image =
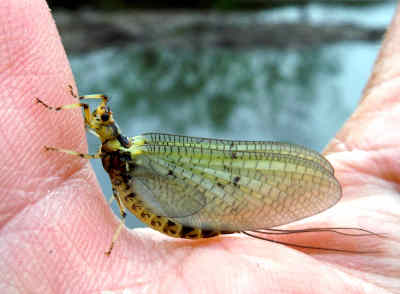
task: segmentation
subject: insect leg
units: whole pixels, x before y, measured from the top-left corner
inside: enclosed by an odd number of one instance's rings
[[[109,99],[108,96],[107,96],[103,94],[88,94],[90,95],[78,96],[79,100],[89,99],[93,99],[102,100],[106,105]]]
[[[109,198],[108,203],[110,205],[111,205],[115,198],[114,194]]]
[[[106,95],[102,94],[91,94],[87,95],[79,96],[73,91],[73,89],[72,85],[68,85],[69,91],[71,95],[72,96],[80,100],[89,99],[95,99],[102,100],[105,104],[107,103],[109,99]]]
[[[108,251],[105,252],[105,254],[109,256],[110,255],[115,243],[117,240],[121,231],[124,226],[126,217],[125,209],[117,195],[113,194],[113,196],[116,201],[118,205],[120,210],[121,220],[119,225],[113,236],[110,246]]]
[[[91,113],[88,105],[84,103],[76,103],[54,107],[49,105],[38,98],[36,98],[36,102],[42,105],[46,108],[50,110],[56,111],[60,111],[66,109],[72,109],[82,107],[84,110],[85,124],[90,127],[91,126],[90,122],[94,119]],[[61,152],[87,159],[93,159],[100,158],[101,156],[101,149],[95,154],[87,154],[78,152],[71,150],[59,148],[54,147],[44,146],[46,151],[54,151]],[[76,95],[73,93],[72,86],[69,86],[71,94],[75,97]]]
[[[53,151],[65,153],[75,156],[78,156],[82,158],[89,159],[97,159],[101,158],[101,153],[102,155],[101,149],[101,145],[98,151],[94,154],[90,154],[82,153],[72,150],[54,147],[46,146],[44,146],[46,152],[47,151]]]
[[[88,105],[84,103],[76,103],[54,107],[47,104],[40,99],[38,98],[36,98],[36,102],[43,105],[46,108],[50,110],[59,111],[65,109],[72,109],[81,107],[85,108],[86,106],[88,109]]]
[[[90,123],[93,119],[92,115],[90,112],[89,105],[85,103],[76,103],[64,105],[56,107],[51,106],[47,104],[38,98],[36,98],[36,102],[43,105],[46,108],[50,110],[57,111],[68,109],[80,108],[80,107],[84,109],[84,113],[85,123],[87,126],[91,127],[91,125]]]
[[[54,147],[44,146],[45,150],[48,151],[53,151],[65,153],[75,156],[78,156],[82,158],[89,159],[96,159],[100,158],[101,152],[99,152],[95,154],[87,154],[78,152],[73,150],[58,148]]]

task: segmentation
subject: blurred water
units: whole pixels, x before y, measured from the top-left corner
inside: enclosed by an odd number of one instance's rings
[[[131,136],[150,131],[158,131],[200,136],[236,139],[278,140],[298,143],[319,151],[328,143],[356,107],[378,51],[379,44],[363,42],[341,42],[334,44],[299,50],[290,49],[282,50],[264,48],[256,50],[194,49],[174,49],[133,46],[123,49],[113,48],[70,58],[80,94],[101,92],[111,96],[113,112],[124,133]],[[108,177],[97,160],[93,164],[106,197],[112,195]],[[97,150],[98,142],[89,135],[90,150]],[[130,215],[127,222],[129,227],[142,225]],[[115,214],[119,213],[114,204]]]
[[[222,137],[238,139],[269,139],[296,142],[320,150],[336,132],[355,107],[368,76],[378,49],[378,44],[358,43],[353,42],[302,50],[273,50],[233,51],[213,49],[205,49],[201,51],[175,50],[133,47],[125,50],[111,49],[72,59],[72,65],[81,93],[103,92],[111,96],[113,110],[124,132],[133,135],[149,131],[160,131],[211,137]]]
[[[351,23],[360,25],[371,28],[380,28],[385,27],[390,23],[391,17],[394,14],[397,1],[393,0],[385,0],[383,1],[365,1],[366,6],[344,6],[334,1],[323,3],[314,2],[310,1],[307,5],[302,5],[300,10],[296,4],[282,8],[260,12],[257,18],[258,21],[262,20],[268,23],[273,22],[282,23],[280,22],[297,23],[302,16],[306,15],[308,23],[317,24],[326,24]]]

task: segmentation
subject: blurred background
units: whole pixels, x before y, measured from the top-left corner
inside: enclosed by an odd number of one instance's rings
[[[80,94],[104,93],[112,97],[111,105],[115,116],[125,135],[133,136],[144,132],[157,131],[187,135],[237,139],[277,140],[298,143],[320,152],[355,109],[373,65],[384,33],[396,8],[396,1],[284,1],[250,0],[145,1],[105,0],[70,1],[50,0],[49,5],[53,13],[71,63]],[[109,180],[99,161],[92,161],[107,199],[112,195]],[[88,134],[90,151],[95,152],[99,144],[96,138]],[[142,226],[134,217],[128,214],[127,227]],[[114,213],[120,215],[114,203]]]

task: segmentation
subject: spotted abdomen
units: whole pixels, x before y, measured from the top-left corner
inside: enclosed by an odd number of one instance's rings
[[[164,216],[160,216],[153,213],[150,209],[146,208],[140,200],[138,200],[130,193],[122,200],[127,209],[133,213],[137,218],[150,227],[160,232],[172,237],[178,238],[193,239],[208,238],[217,236],[221,234],[226,234],[232,232],[223,232],[216,230],[206,230],[183,225]]]
[[[155,213],[144,204],[142,200],[138,199],[137,195],[131,188],[129,182],[126,181],[122,175],[113,177],[113,189],[125,208],[126,208],[132,213],[141,221],[153,229],[172,237],[190,239],[197,239],[214,237],[223,234],[229,234],[233,232],[228,232],[216,230],[207,230],[190,226],[186,226],[167,217],[158,215]]]

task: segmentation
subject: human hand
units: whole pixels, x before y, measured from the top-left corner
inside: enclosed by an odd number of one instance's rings
[[[3,0],[0,11],[0,25],[3,38],[0,47],[1,64],[0,79],[2,101],[1,130],[1,149],[3,161],[1,177],[1,217],[0,293],[91,293],[109,291],[129,293],[148,292],[260,293],[400,293],[400,229],[400,136],[397,129],[400,124],[400,81],[397,77],[400,67],[396,61],[400,51],[400,14],[398,13],[388,33],[379,58],[361,104],[327,149],[328,158],[335,168],[337,177],[343,186],[344,198],[334,207],[316,216],[288,226],[292,229],[306,227],[360,227],[380,233],[388,233],[387,238],[369,237],[347,237],[342,235],[317,233],[285,236],[278,240],[307,245],[368,251],[372,254],[354,254],[296,249],[239,235],[231,235],[199,241],[172,239],[149,229],[123,230],[110,257],[104,254],[119,223],[104,198],[88,161],[65,154],[43,152],[43,145],[57,146],[84,152],[87,147],[80,109],[53,113],[34,103],[34,97],[39,97],[54,106],[74,103],[66,87],[74,82],[70,68],[52,18],[44,0]]]

